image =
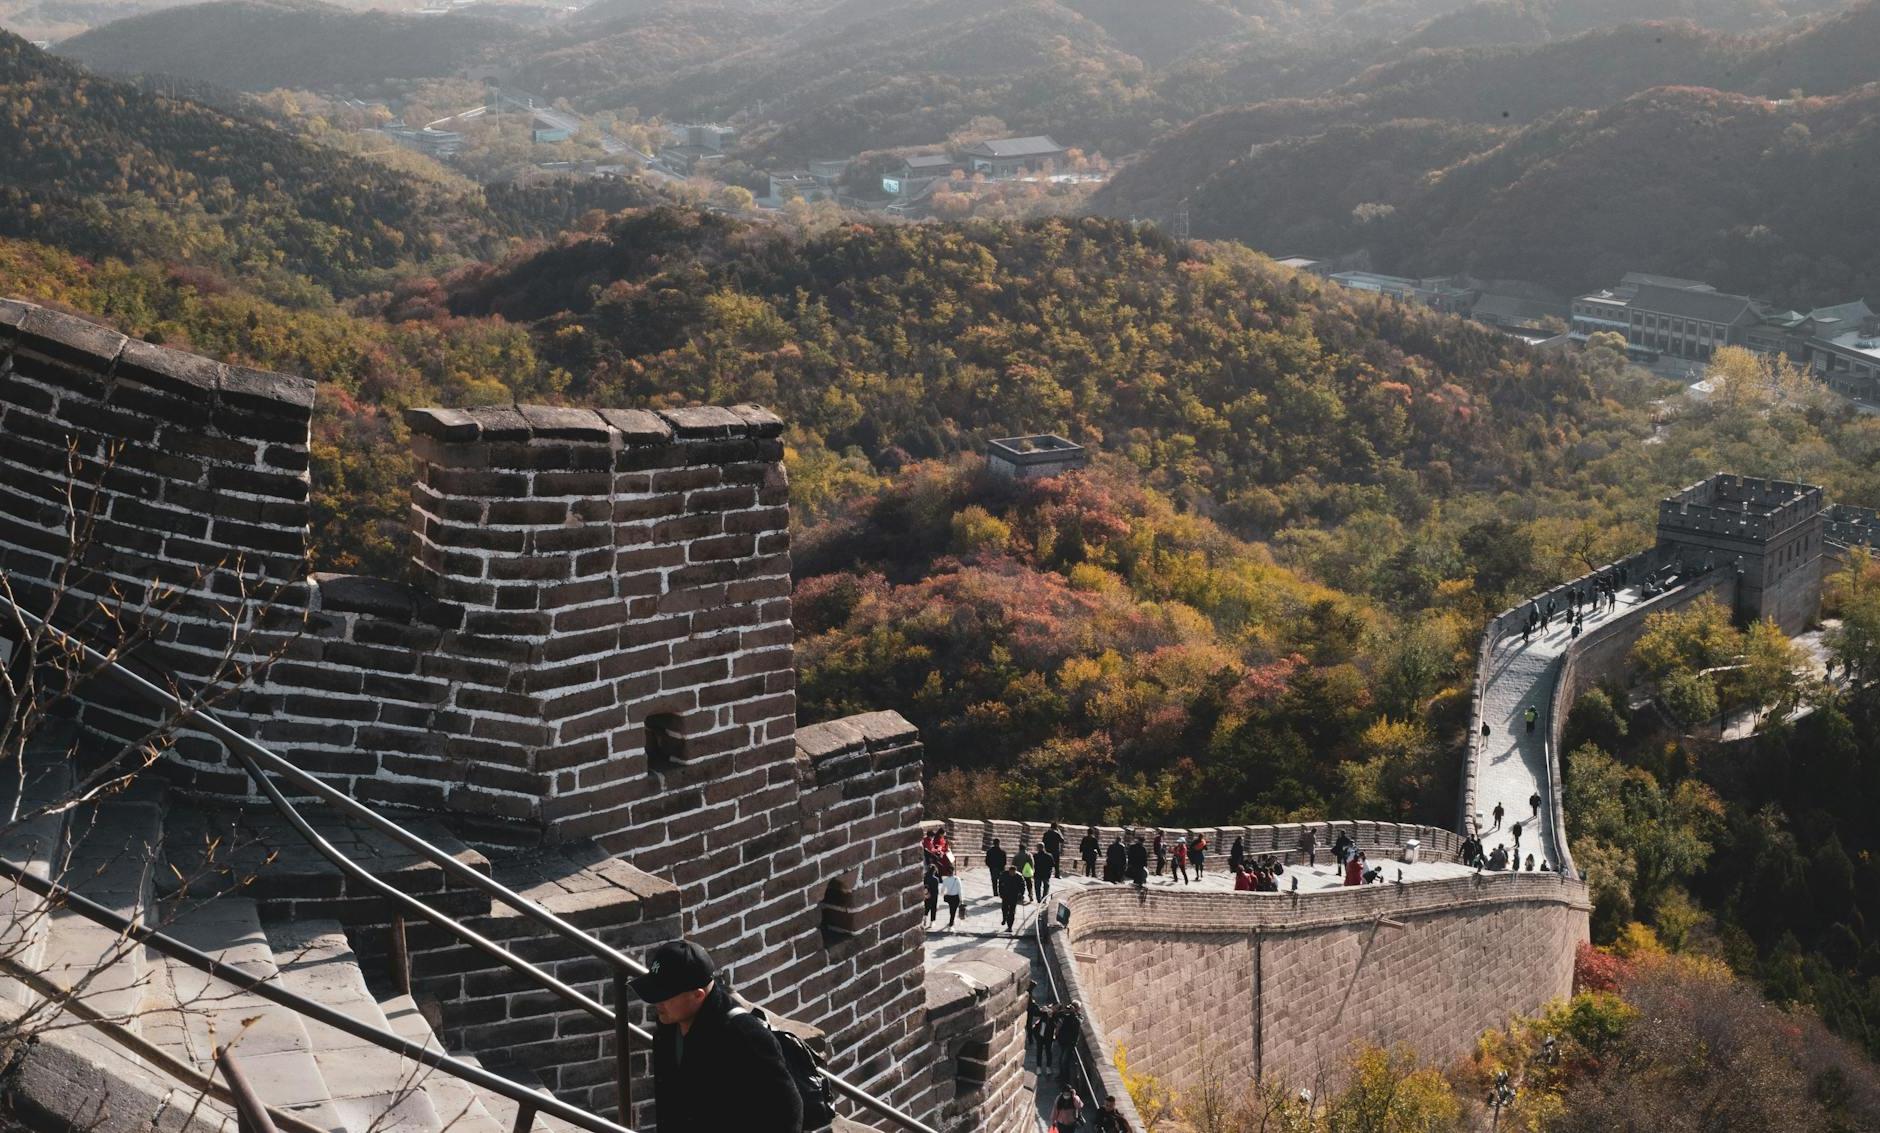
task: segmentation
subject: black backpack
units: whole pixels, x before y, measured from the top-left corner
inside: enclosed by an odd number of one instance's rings
[[[749,1013],[765,1024],[780,1046],[784,1060],[802,1102],[805,1130],[814,1130],[831,1125],[837,1116],[833,1103],[833,1088],[825,1071],[825,1060],[798,1036],[791,1032],[771,1026],[761,1010],[734,1006],[729,1014]]]

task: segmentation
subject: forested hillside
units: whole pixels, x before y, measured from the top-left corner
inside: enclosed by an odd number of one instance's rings
[[[1186,200],[1194,230],[1271,249],[1329,255],[1363,252],[1382,271],[1529,278],[1567,292],[1603,284],[1630,269],[1694,276],[1803,304],[1864,294],[1875,286],[1863,235],[1847,244],[1845,174],[1857,180],[1870,145],[1873,99],[1866,50],[1880,42],[1880,5],[1870,2],[1781,34],[1734,37],[1683,24],[1625,26],[1546,45],[1423,51],[1371,69],[1323,100],[1267,102],[1203,118],[1160,142],[1097,195],[1095,207],[1115,214],[1166,216]]]
[[[1232,247],[1184,247],[1155,230],[1099,219],[953,227],[845,226],[802,242],[718,218],[661,210],[627,216],[596,237],[572,239],[494,270],[466,271],[450,285],[451,310],[534,322],[546,358],[572,375],[569,396],[624,403],[752,400],[775,406],[792,423],[834,450],[856,445],[873,459],[935,456],[973,446],[985,436],[1045,429],[1100,442],[1249,533],[1307,515],[1335,517],[1459,485],[1548,476],[1530,430],[1559,430],[1601,410],[1579,370],[1484,330],[1383,304],[1356,302]]]
[[[558,183],[485,192],[403,174],[390,167],[313,143],[273,124],[95,75],[0,32],[0,229],[0,234],[28,237],[78,252],[205,267],[264,286],[274,294],[318,298],[307,283],[347,293],[386,283],[401,269],[503,253],[510,238],[559,231],[586,207],[619,207],[643,199],[637,189]]]
[[[216,0],[116,21],[59,44],[59,53],[105,74],[154,74],[188,76],[239,90],[369,88],[389,80],[452,75],[496,45],[513,47],[530,35],[518,25],[465,12],[433,16],[350,10],[317,0]]]

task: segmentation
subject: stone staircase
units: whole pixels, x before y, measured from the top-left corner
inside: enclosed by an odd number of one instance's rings
[[[217,1047],[229,1047],[259,1097],[275,1109],[328,1133],[502,1133],[514,1127],[517,1103],[390,1052],[135,944],[72,910],[51,906],[25,889],[0,889],[0,954],[78,1001],[72,1012],[47,1007],[45,994],[10,976],[0,983],[0,1003],[14,1027],[42,1032],[13,1088],[22,1114],[35,1129],[223,1131],[237,1128],[231,1110],[167,1073],[152,1051],[213,1077]],[[328,909],[370,916],[367,908],[332,885],[335,869],[302,842],[296,858],[247,836],[225,840],[212,833],[227,817],[189,810],[158,792],[141,790],[0,831],[0,852],[124,916],[155,927],[237,969],[408,1041],[481,1066],[472,1053],[449,1050],[411,995],[372,986],[339,919],[304,915],[320,900]],[[380,852],[368,867],[406,890],[426,887],[414,858],[391,862]],[[99,1016],[144,1047],[141,1054],[80,1017]],[[481,855],[434,830],[426,835],[466,859]],[[459,889],[432,904],[476,905]],[[555,1131],[573,1128],[538,1114],[533,1128]],[[505,1064],[503,1076],[527,1083],[527,1074]]]

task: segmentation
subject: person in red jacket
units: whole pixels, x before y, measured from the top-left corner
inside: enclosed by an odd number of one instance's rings
[[[1346,864],[1345,870],[1344,885],[1349,886],[1357,886],[1362,884],[1365,858],[1363,852],[1358,852],[1351,855]]]

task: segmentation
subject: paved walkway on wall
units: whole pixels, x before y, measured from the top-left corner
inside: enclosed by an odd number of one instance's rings
[[[1548,801],[1545,743],[1550,702],[1566,649],[1571,640],[1570,620],[1557,614],[1551,625],[1524,644],[1519,633],[1509,636],[1493,649],[1481,716],[1491,731],[1476,750],[1474,822],[1488,853],[1502,844],[1515,851],[1511,827],[1521,822],[1520,854],[1557,865],[1557,858],[1547,847],[1554,845],[1553,817]],[[1649,601],[1635,585],[1619,592],[1617,607],[1587,616],[1582,633],[1588,633]],[[1538,718],[1533,733],[1527,732],[1523,714],[1529,706],[1536,708]],[[1537,793],[1543,798],[1539,819],[1533,818],[1529,801]],[[1499,826],[1492,813],[1498,802],[1506,810]]]

